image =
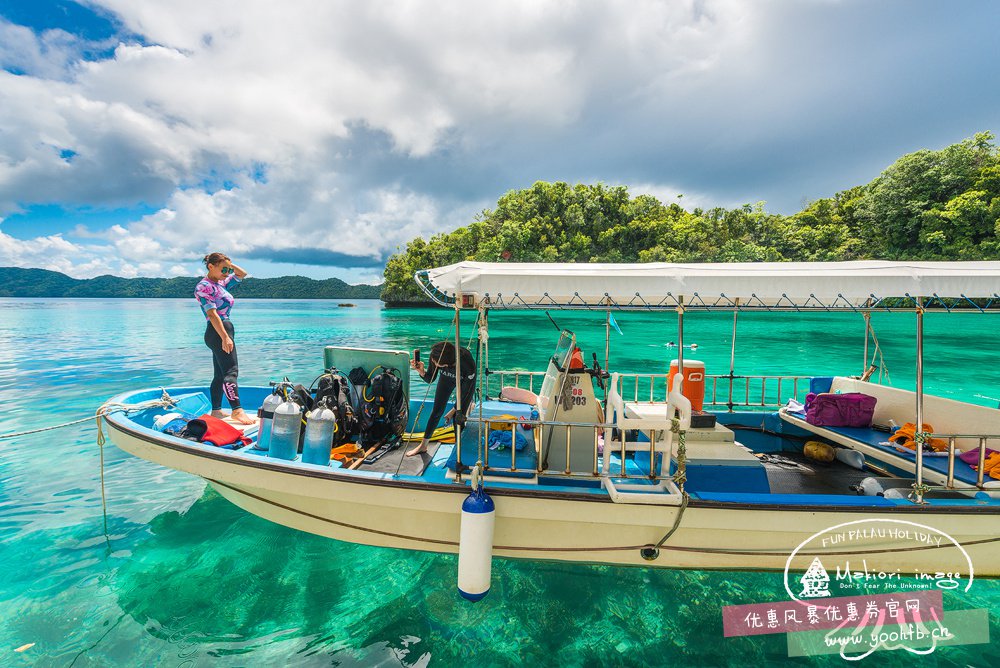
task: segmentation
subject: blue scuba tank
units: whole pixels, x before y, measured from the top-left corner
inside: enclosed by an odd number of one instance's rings
[[[260,419],[257,439],[253,445],[256,450],[268,450],[271,436],[271,430],[273,423],[274,411],[284,400],[279,394],[274,393],[266,397],[259,410],[258,415]]]
[[[294,460],[297,455],[299,437],[301,429],[301,409],[296,402],[289,400],[278,405],[275,409],[270,432],[268,456],[288,460]]]
[[[332,443],[336,424],[336,414],[327,405],[324,400],[307,415],[307,420],[302,455],[302,461],[306,463],[328,466],[330,464]]]

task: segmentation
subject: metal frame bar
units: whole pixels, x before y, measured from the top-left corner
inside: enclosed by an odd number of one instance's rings
[[[923,446],[926,436],[923,429],[923,311],[918,303],[916,311],[916,383],[915,394],[916,408],[915,459],[916,477],[913,487],[916,504],[924,504],[923,463]]]
[[[706,406],[725,407],[731,412],[736,408],[780,407],[786,403],[787,399],[798,396],[800,382],[808,380],[811,376],[799,375],[713,375],[706,374]],[[632,401],[640,401],[640,393],[649,387],[648,401],[666,400],[666,384],[662,396],[657,393],[657,381],[665,380],[668,375],[664,373],[630,374],[620,374],[620,391],[623,396],[627,396],[624,391],[627,384],[631,386]],[[521,387],[526,384],[528,390],[535,391],[537,379],[544,378],[545,373],[538,371],[510,370],[489,371],[490,377],[497,377],[498,381],[491,387],[487,385],[488,391],[496,390],[513,382],[514,387]],[[743,403],[733,402],[733,394],[736,390],[736,381],[743,381],[745,398]],[[759,400],[750,401],[749,386],[760,381],[761,393]],[[726,391],[727,395],[720,399],[719,381],[729,381],[729,387]],[[776,392],[774,401],[767,401],[767,389],[772,386]],[[791,393],[786,396],[782,391],[791,382]]]
[[[460,306],[457,300],[454,306],[455,336],[456,374],[456,392],[455,413],[456,417],[462,410],[461,402],[462,396],[461,354],[460,356],[461,345],[460,323]],[[462,429],[461,420],[454,420],[456,436],[456,473],[455,480],[458,484],[462,482],[461,473],[461,457]]]

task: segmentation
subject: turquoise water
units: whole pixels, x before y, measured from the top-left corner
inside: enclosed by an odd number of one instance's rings
[[[786,599],[780,574],[681,572],[495,560],[492,594],[478,604],[465,603],[455,594],[455,557],[341,544],[271,524],[231,506],[197,479],[128,456],[109,445],[105,450],[109,536],[103,530],[96,430],[90,425],[67,429],[0,442],[0,660],[4,665],[145,666],[511,665],[529,662],[547,665],[780,665],[788,662],[784,636],[723,639],[721,606]],[[209,382],[211,369],[200,313],[190,300],[0,300],[0,434],[66,421],[90,414],[103,400],[124,389]],[[383,310],[377,302],[358,302],[357,308],[335,308],[330,302],[241,300],[234,311],[243,382],[258,385],[283,375],[307,383],[320,371],[324,344],[427,350],[433,341],[451,334],[449,313],[438,310]],[[859,373],[862,366],[863,323],[858,315],[741,315],[737,347],[737,373]],[[995,407],[1000,393],[996,317],[975,314],[927,317],[927,390]],[[491,315],[491,368],[541,368],[555,343],[557,333],[543,314]],[[625,313],[617,317],[625,335],[612,334],[611,370],[662,370],[671,353],[663,345],[678,338],[673,317]],[[878,314],[874,320],[894,385],[913,388],[913,316]],[[686,319],[685,342],[696,342],[710,373],[729,371],[731,316],[692,314]],[[939,649],[927,658],[899,652],[869,658],[880,665],[997,665],[1000,650],[993,644]],[[946,608],[990,608],[992,637],[1000,637],[1000,582],[977,581],[968,595],[945,594]],[[602,314],[552,313],[561,326],[576,330],[587,357],[596,350],[603,363],[604,333]],[[797,659],[799,665],[842,665],[840,658]],[[34,642],[23,654],[12,649]],[[472,334],[471,317],[462,334]]]

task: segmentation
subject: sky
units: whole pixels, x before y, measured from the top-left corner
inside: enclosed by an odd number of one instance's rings
[[[1000,2],[967,0],[959,3],[917,0],[644,0],[591,2],[567,0],[382,0],[375,2],[328,0],[0,0],[0,266],[39,267],[85,277],[197,275],[202,255],[220,249],[256,276],[337,277],[352,283],[379,282],[385,260],[410,240],[467,225],[505,193],[543,181],[619,185],[691,208],[765,202],[767,210],[790,215],[812,201],[869,181],[904,153],[947,146],[982,131],[1000,132],[1000,38]]]

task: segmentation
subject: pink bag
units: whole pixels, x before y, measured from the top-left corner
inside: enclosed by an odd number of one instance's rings
[[[806,398],[806,422],[816,426],[849,427],[870,427],[877,399],[869,395],[861,393],[852,393],[838,394],[826,393],[816,394],[810,393]]]
[[[959,459],[973,467],[978,466],[979,454],[979,449],[977,447],[958,455]],[[999,452],[991,448],[986,448],[985,456],[988,457]]]

